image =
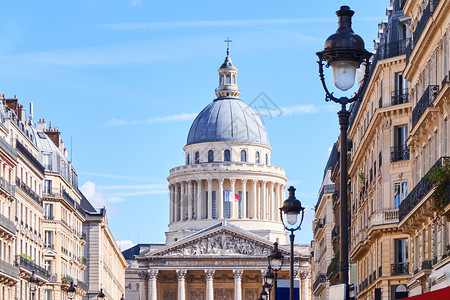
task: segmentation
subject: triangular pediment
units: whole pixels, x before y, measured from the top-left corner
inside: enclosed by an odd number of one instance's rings
[[[252,233],[235,226],[221,223],[187,237],[175,243],[149,253],[145,256],[150,257],[172,256],[174,257],[183,256],[252,256],[267,257],[273,248],[273,242],[260,237]],[[280,247],[283,254],[288,255],[288,251]]]

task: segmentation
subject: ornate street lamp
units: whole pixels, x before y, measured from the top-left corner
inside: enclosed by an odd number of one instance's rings
[[[295,188],[292,186],[288,189],[289,193],[289,197],[283,203],[283,205],[280,209],[281,220],[285,229],[290,231],[290,295],[290,300],[294,300],[294,235],[294,231],[298,230],[303,222],[304,212],[304,208],[299,200],[295,198]],[[299,215],[302,217],[299,220]],[[287,225],[285,222],[286,219]]]
[[[326,93],[326,101],[332,101],[341,104],[341,110],[338,114],[341,133],[340,154],[340,197],[341,201],[340,214],[340,242],[341,247],[340,251],[341,255],[340,270],[341,283],[346,285],[347,294],[346,299],[348,299],[348,272],[349,268],[348,259],[348,217],[347,184],[348,173],[347,166],[347,132],[349,124],[350,113],[346,108],[346,104],[359,100],[367,84],[369,75],[369,60],[372,54],[365,50],[364,42],[360,36],[354,33],[351,27],[351,19],[354,13],[348,6],[341,6],[340,10],[336,12],[339,20],[339,27],[336,33],[330,36],[326,41],[324,50],[316,53],[319,59],[319,73],[321,82]],[[351,98],[344,97],[336,98],[329,91],[326,85],[323,70],[324,61],[327,67],[331,66],[333,70],[334,85],[341,91],[345,91],[354,86],[356,70],[361,64],[365,64],[365,70],[363,81],[358,90]]]
[[[270,297],[271,289],[272,291],[272,286],[274,278],[274,274],[270,268],[269,266],[268,269],[268,270],[264,276],[264,283],[263,288]]]
[[[31,299],[33,299],[38,287],[39,281],[39,280],[35,274],[35,273],[33,270],[31,277],[29,278],[30,290],[31,295]]]
[[[274,244],[274,248],[271,252],[268,257],[269,265],[269,269],[273,270],[274,272],[274,300],[277,300],[277,287],[278,271],[280,271],[282,267],[283,263],[283,257],[282,253],[278,248],[278,244],[276,241]]]
[[[73,284],[73,282],[72,280],[70,287],[68,289],[68,298],[70,299],[74,299],[76,290]]]
[[[104,295],[103,290],[101,287],[100,291],[97,296],[97,299],[102,300],[105,298],[105,293]]]
[[[267,300],[269,299],[268,296],[267,292],[263,289],[260,294],[259,300]]]

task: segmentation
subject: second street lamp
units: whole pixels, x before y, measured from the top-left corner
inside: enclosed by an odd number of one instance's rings
[[[336,12],[339,20],[339,26],[335,34],[331,35],[326,41],[324,50],[316,53],[319,58],[319,73],[321,82],[326,93],[326,101],[332,101],[341,104],[341,109],[338,113],[340,128],[340,233],[340,273],[341,283],[345,284],[346,294],[346,299],[348,299],[349,270],[348,255],[348,217],[347,184],[348,173],[347,164],[347,132],[349,124],[350,113],[346,108],[347,104],[359,100],[367,84],[369,75],[369,60],[372,54],[365,50],[364,42],[360,36],[354,33],[351,27],[351,19],[354,13],[348,6],[341,6],[340,10]],[[354,84],[355,80],[356,70],[361,64],[365,64],[365,70],[363,81],[358,90],[351,98],[344,97],[336,98],[328,89],[326,85],[323,70],[324,60],[326,63],[326,67],[332,66],[335,86],[342,91],[350,89]]]
[[[288,189],[289,193],[289,197],[283,203],[283,205],[280,209],[281,220],[285,229],[290,231],[290,296],[290,300],[294,300],[294,237],[294,231],[298,230],[303,222],[304,212],[304,208],[299,200],[295,198],[295,188],[292,186]],[[302,217],[299,220],[299,215]],[[285,222],[286,219],[287,225]]]
[[[268,257],[269,264],[269,268],[274,271],[274,285],[273,283],[274,289],[274,299],[277,300],[277,287],[278,271],[280,271],[282,267],[283,263],[283,257],[282,253],[278,248],[278,244],[276,241],[274,244],[274,248],[271,252]]]
[[[74,299],[76,290],[73,284],[73,282],[72,280],[70,287],[68,289],[68,298],[70,299]]]
[[[36,293],[39,282],[39,280],[35,274],[35,273],[33,270],[31,277],[29,279],[31,299],[33,299],[35,294]]]

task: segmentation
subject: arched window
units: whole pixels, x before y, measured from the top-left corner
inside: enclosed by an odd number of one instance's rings
[[[255,163],[259,163],[258,164],[260,163],[260,153],[258,150],[255,155]]]
[[[187,154],[186,159],[186,164],[188,165],[190,162],[190,156],[191,155]]]
[[[230,162],[231,160],[231,154],[229,149],[226,149],[224,152],[224,161],[226,162]]]
[[[247,161],[246,156],[246,152],[247,151],[243,150],[241,152],[241,162],[246,162]]]
[[[229,74],[227,74],[226,77],[226,84],[230,84],[231,83],[231,79]]]
[[[232,79],[234,80],[232,81],[234,85],[235,83],[236,85],[236,75],[233,75]]]
[[[266,163],[267,166],[269,163],[268,159],[268,155],[267,153],[265,157]]]
[[[199,151],[195,152],[195,163],[198,164],[199,162],[199,152],[197,152]]]
[[[222,74],[220,77],[220,84],[223,85],[224,83],[224,77]]]
[[[208,153],[208,162],[213,162],[214,160],[214,152],[213,150],[209,150]]]

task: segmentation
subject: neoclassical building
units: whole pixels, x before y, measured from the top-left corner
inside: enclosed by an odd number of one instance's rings
[[[126,299],[258,299],[262,284],[262,274],[268,269],[267,256],[273,247],[273,242],[278,242],[285,257],[289,257],[288,236],[284,229],[279,216],[279,208],[284,200],[287,180],[284,169],[271,165],[271,148],[266,130],[259,116],[239,98],[240,94],[237,83],[237,69],[233,64],[227,49],[227,55],[219,70],[219,86],[215,89],[216,98],[201,111],[191,126],[185,148],[185,165],[171,169],[168,177],[170,194],[169,230],[166,234],[166,243],[162,245],[141,244],[123,252],[130,266],[126,270]],[[309,246],[297,244],[295,256],[296,275],[300,285],[300,299],[309,299],[310,290],[309,259]],[[282,271],[278,274],[280,279],[289,279],[287,258]]]

